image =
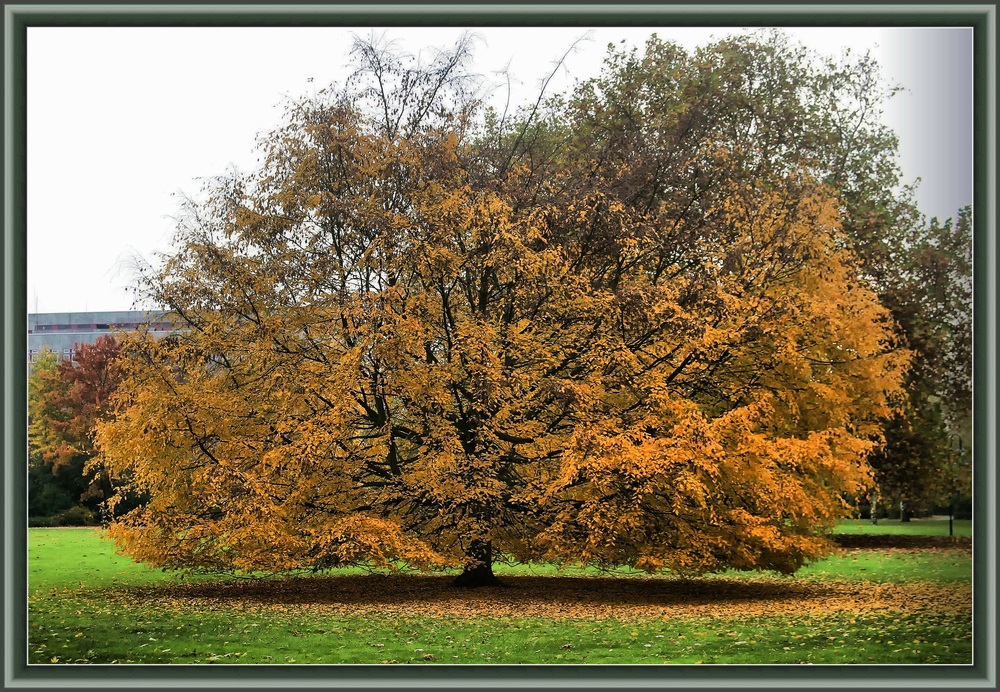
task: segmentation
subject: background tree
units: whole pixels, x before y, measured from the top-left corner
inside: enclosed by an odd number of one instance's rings
[[[56,468],[46,462],[39,451],[36,444],[38,428],[36,424],[40,394],[45,390],[62,384],[55,374],[58,359],[52,351],[43,350],[32,364],[28,380],[29,392],[29,423],[31,432],[35,434],[29,447],[28,477],[29,485],[28,497],[29,501],[29,516],[36,518],[53,516],[76,505],[86,488],[82,475],[64,467]]]
[[[57,362],[54,354],[46,353],[34,363],[29,378],[29,444],[31,451],[31,475],[37,484],[29,495],[29,513],[47,515],[77,504],[96,512],[103,501],[113,494],[109,478],[99,463],[94,463],[96,452],[93,439],[94,424],[108,413],[111,398],[120,380],[120,372],[118,367],[119,345],[112,336],[100,336],[94,344],[80,344],[75,349],[74,359]],[[58,499],[59,508],[54,505],[56,495]]]
[[[887,281],[883,300],[892,313],[914,357],[907,379],[907,403],[887,425],[885,448],[872,459],[882,491],[889,502],[903,503],[902,519],[910,518],[905,506],[918,510],[940,505],[951,505],[956,497],[971,498],[971,469],[968,464],[971,437],[972,327],[972,211],[968,206],[957,213],[957,220],[913,225],[906,239],[905,250]]]
[[[721,43],[692,55],[654,38],[643,54],[611,52],[604,74],[570,95],[509,114],[481,113],[463,68],[470,47],[466,39],[424,67],[375,45],[358,43],[356,80],[291,106],[284,126],[263,140],[264,165],[256,174],[219,179],[203,204],[192,204],[161,271],[148,277],[147,289],[188,327],[172,340],[127,339],[115,416],[97,426],[104,463],[150,501],[114,523],[110,532],[128,554],[159,566],[227,569],[320,568],[359,561],[462,564],[461,585],[491,583],[495,559],[552,560],[700,572],[729,568],[791,571],[829,548],[820,532],[850,510],[843,499],[872,483],[867,459],[898,396],[907,354],[894,348],[890,314],[880,306],[842,227],[846,206],[827,168],[842,140],[783,138],[778,131],[819,107],[818,79],[772,36],[769,43]],[[768,99],[739,96],[759,86],[772,99],[747,130],[740,111]],[[773,86],[771,68],[784,62],[788,80]],[[782,106],[786,91],[805,107]]]
[[[843,232],[838,241],[851,249],[849,259],[858,277],[891,310],[896,327],[895,342],[919,353],[898,411],[882,425],[888,444],[876,458],[877,482],[888,501],[926,509],[950,487],[956,475],[948,468],[958,439],[968,441],[971,428],[971,211],[963,210],[956,225],[927,223],[916,208],[913,186],[903,186],[897,159],[897,137],[881,122],[882,104],[899,89],[881,82],[876,63],[867,55],[817,61],[777,32],[764,32],[720,41],[688,55],[680,47],[651,39],[643,50],[611,47],[604,75],[581,85],[571,103],[571,124],[566,124],[565,110],[556,110],[545,124],[523,129],[532,135],[525,138],[511,126],[509,138],[521,144],[521,161],[538,172],[534,184],[545,185],[553,175],[539,160],[553,161],[552,151],[598,152],[591,163],[583,159],[574,164],[593,179],[610,174],[628,200],[644,199],[651,209],[668,198],[692,234],[710,220],[706,213],[727,191],[717,183],[728,179],[761,180],[799,168],[810,171],[835,191]],[[968,466],[958,481],[968,491]],[[544,148],[537,145],[540,135],[549,137]],[[712,151],[725,151],[725,160],[713,155]]]

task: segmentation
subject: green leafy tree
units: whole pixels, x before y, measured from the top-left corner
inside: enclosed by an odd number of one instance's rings
[[[956,439],[969,435],[971,352],[971,213],[964,209],[955,225],[926,224],[915,205],[913,186],[904,186],[897,159],[897,138],[881,121],[882,106],[898,89],[881,81],[877,65],[869,55],[850,54],[820,62],[776,32],[761,32],[713,43],[690,55],[678,46],[652,38],[642,50],[611,47],[604,74],[579,86],[567,113],[556,100],[546,120],[529,111],[536,123],[510,125],[508,138],[519,144],[512,159],[537,172],[533,185],[539,190],[553,179],[554,152],[597,152],[594,165],[584,158],[572,164],[599,187],[612,180],[626,199],[645,202],[651,210],[668,198],[685,215],[670,219],[690,229],[689,244],[698,242],[698,229],[711,223],[707,211],[721,203],[728,191],[718,182],[731,179],[762,181],[798,168],[811,171],[836,191],[843,233],[837,239],[848,247],[857,280],[867,285],[892,312],[896,344],[916,353],[906,395],[899,400],[899,410],[884,421],[885,450],[873,458],[884,500],[913,508],[929,507],[957,477],[950,468]],[[747,251],[727,238],[719,241],[732,247],[727,262],[740,263]],[[959,485],[967,488],[968,469],[959,474]]]
[[[680,47],[651,39],[643,51],[612,48],[605,74],[578,89],[572,125],[565,130],[579,139],[578,151],[587,143],[601,151],[600,160],[610,162],[628,158],[632,171],[643,171],[644,179],[630,178],[631,195],[645,195],[651,206],[667,194],[689,212],[684,222],[696,228],[717,197],[716,179],[756,180],[801,167],[828,182],[838,195],[843,236],[858,278],[878,295],[896,322],[896,344],[915,353],[906,393],[897,412],[884,422],[885,450],[873,458],[884,500],[920,509],[942,501],[956,482],[962,494],[969,494],[969,465],[951,468],[958,439],[967,454],[971,432],[971,209],[962,209],[954,222],[925,221],[916,206],[914,186],[904,184],[898,163],[896,135],[882,123],[882,107],[899,88],[881,81],[877,63],[868,55],[850,54],[819,62],[778,33],[761,32],[713,43],[688,56]],[[725,152],[725,163],[711,152]]]
[[[885,449],[872,460],[885,499],[918,509],[950,504],[956,496],[971,498],[971,469],[968,464],[971,437],[972,313],[972,211],[968,206],[958,212],[957,219],[941,223],[936,219],[914,226],[906,239],[906,250],[887,281],[883,301],[893,314],[906,344],[915,355],[907,379],[907,405],[888,423]]]

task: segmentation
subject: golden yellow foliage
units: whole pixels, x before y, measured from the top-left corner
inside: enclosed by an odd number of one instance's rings
[[[804,172],[758,180],[721,179],[699,206],[671,195],[636,200],[644,175],[641,162],[596,163],[585,146],[545,169],[523,164],[496,175],[490,147],[458,122],[401,134],[340,103],[303,109],[267,144],[268,161],[259,175],[222,184],[179,240],[151,289],[187,327],[183,333],[161,343],[139,337],[123,344],[125,378],[114,419],[98,426],[97,437],[107,468],[132,479],[129,490],[149,500],[110,529],[122,549],[138,559],[167,567],[286,569],[364,562],[483,566],[498,558],[631,565],[647,570],[794,569],[829,548],[818,532],[846,513],[846,499],[871,483],[866,458],[878,440],[877,419],[890,411],[907,355],[891,347],[888,315],[856,277],[839,226],[838,198]],[[707,145],[699,155],[725,174],[728,151]]]

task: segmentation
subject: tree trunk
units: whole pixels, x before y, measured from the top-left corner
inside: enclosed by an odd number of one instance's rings
[[[490,542],[476,539],[472,541],[467,554],[469,559],[460,575],[454,580],[453,585],[458,587],[473,588],[485,586],[503,586],[502,582],[492,573],[492,546]]]

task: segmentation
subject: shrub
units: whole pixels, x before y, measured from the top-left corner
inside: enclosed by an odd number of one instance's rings
[[[49,526],[94,526],[99,524],[99,520],[96,514],[91,510],[82,506],[77,505],[52,515],[49,519]]]

